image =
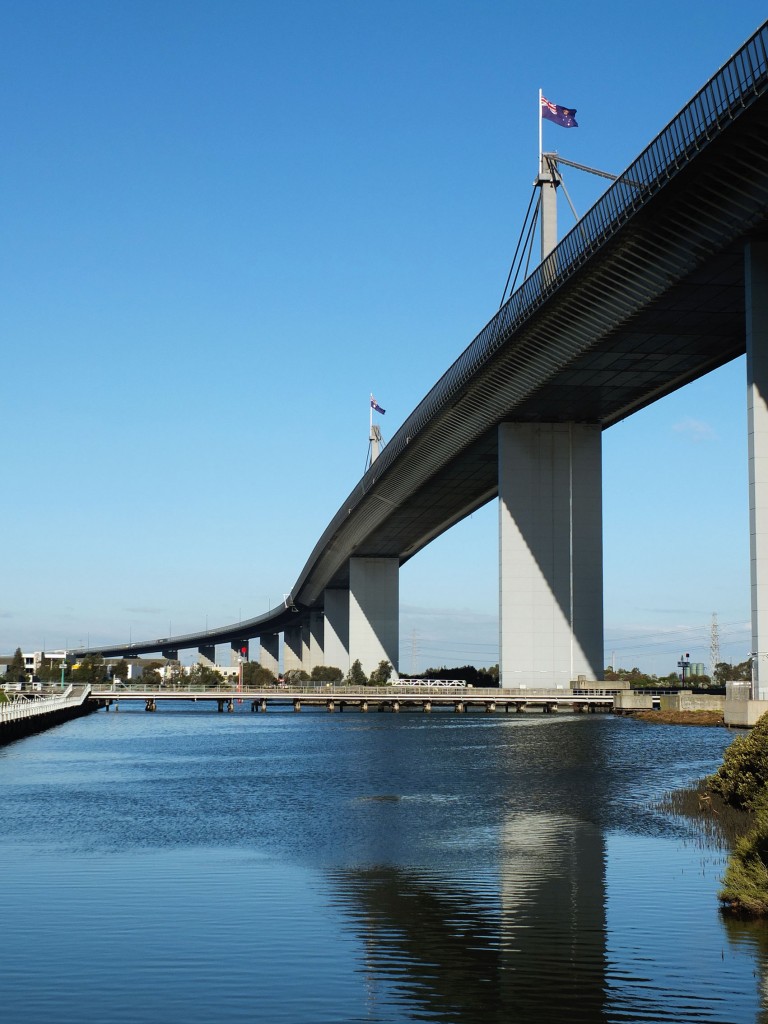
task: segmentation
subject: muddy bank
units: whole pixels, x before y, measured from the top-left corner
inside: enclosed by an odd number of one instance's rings
[[[706,710],[696,711],[678,711],[648,710],[634,712],[632,717],[640,720],[662,724],[678,725],[723,726],[724,722],[723,712]]]

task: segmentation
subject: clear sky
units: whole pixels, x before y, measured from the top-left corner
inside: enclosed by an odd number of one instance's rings
[[[497,309],[536,171],[538,93],[578,110],[578,130],[545,123],[544,143],[572,160],[618,173],[765,18],[764,2],[524,3],[506,0],[0,0],[0,88],[3,131],[0,335],[2,358],[2,466],[0,652],[134,640],[190,631],[260,614],[290,591],[314,543],[365,468],[370,392],[387,411],[380,421],[386,439]],[[666,673],[684,650],[707,664],[711,615],[719,613],[722,657],[741,661],[748,653],[749,584],[744,362],[739,360],[604,433],[606,660]],[[497,508],[493,502],[410,561],[401,571],[401,669],[497,660]],[[578,211],[583,214],[603,190],[603,180],[572,171],[564,177]]]

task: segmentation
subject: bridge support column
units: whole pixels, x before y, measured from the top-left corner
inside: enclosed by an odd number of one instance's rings
[[[309,631],[308,666],[305,666],[307,671],[311,673],[312,669],[325,664],[324,657],[324,616],[323,612],[317,611],[310,612]]]
[[[567,688],[581,674],[593,679],[602,679],[603,642],[601,429],[598,425],[570,424],[506,424],[499,426],[500,663],[502,686],[513,687],[520,678],[535,680],[535,685]]]
[[[279,673],[279,634],[265,634],[260,637],[260,667],[270,670],[276,677]]]
[[[241,639],[237,640],[232,640],[230,644],[231,652],[230,664],[235,666],[243,662],[248,662],[250,652],[248,639]]]
[[[748,441],[751,583],[752,655],[752,699],[768,700],[768,243],[752,240],[746,247],[745,277],[746,287],[746,334],[748,401]]]
[[[198,647],[198,664],[211,668],[215,668],[215,645],[209,644],[211,645],[203,645]]]
[[[302,631],[301,626],[285,628],[284,637],[283,668],[285,672],[293,670],[298,670],[302,668]]]
[[[324,665],[340,668],[345,676],[348,672],[350,667],[349,648],[349,626],[350,608],[349,591],[344,589],[325,589],[324,594],[324,620],[323,629]]]
[[[355,557],[350,560],[349,623],[349,661],[359,660],[366,675],[374,671],[382,660],[389,661],[397,674],[399,647],[399,562],[397,558],[375,558]]]
[[[300,668],[308,673],[312,672],[311,671],[310,644],[310,627],[309,622],[304,622],[301,628],[301,663]]]

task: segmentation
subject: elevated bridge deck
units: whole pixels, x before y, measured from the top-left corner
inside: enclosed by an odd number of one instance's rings
[[[499,310],[411,413],[378,458],[345,499],[321,535],[284,603],[255,617],[202,632],[90,648],[106,656],[172,651],[267,636],[309,624],[311,614],[323,615],[327,592],[349,591],[351,559],[390,559],[402,565],[425,545],[499,493],[499,429],[510,424],[589,424],[600,431],[746,351],[745,248],[768,238],[768,22],[691,99]]]

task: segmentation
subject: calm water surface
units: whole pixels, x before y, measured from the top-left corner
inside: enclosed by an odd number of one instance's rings
[[[726,856],[686,823],[653,809],[658,797],[713,770],[732,736],[723,730],[656,726],[607,716],[271,713],[219,715],[192,703],[173,710],[104,712],[0,749],[2,905],[0,1020],[5,1024],[304,1022],[616,1022],[767,1022],[768,927],[723,923],[715,899]]]

